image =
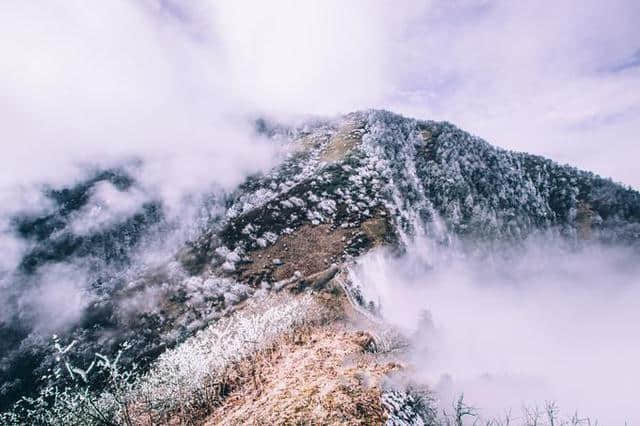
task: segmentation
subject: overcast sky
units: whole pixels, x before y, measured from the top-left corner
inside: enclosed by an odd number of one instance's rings
[[[318,1],[220,2],[201,0],[115,0],[89,3],[79,0],[4,0],[0,5],[0,116],[3,123],[3,183],[59,176],[68,162],[132,153],[198,152],[197,159],[216,157],[219,167],[251,168],[253,142],[228,123],[254,111],[275,115],[341,113],[368,107],[385,108],[417,117],[449,121],[500,146],[540,154],[592,170],[638,188],[640,181],[638,170],[640,118],[640,2],[632,0],[538,1]]]

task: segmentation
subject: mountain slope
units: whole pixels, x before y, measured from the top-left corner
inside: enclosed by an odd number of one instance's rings
[[[111,227],[82,236],[68,224],[70,215],[86,203],[86,192],[99,181],[107,181],[124,193],[136,184],[128,176],[108,171],[75,188],[50,191],[57,204],[53,213],[15,218],[15,232],[34,243],[11,276],[15,285],[31,285],[31,278],[51,265],[88,264],[98,296],[83,311],[81,320],[65,336],[78,341],[81,362],[88,362],[96,351],[111,353],[126,339],[135,351],[124,363],[136,361],[146,366],[159,354],[181,342],[199,330],[244,308],[247,299],[285,289],[294,294],[325,291],[328,282],[364,318],[376,317],[354,286],[347,282],[335,283],[355,258],[378,246],[389,246],[400,254],[416,236],[428,236],[443,245],[462,244],[473,248],[520,242],[541,232],[577,246],[595,241],[640,248],[640,193],[605,179],[537,156],[498,149],[448,123],[414,120],[384,111],[365,111],[330,120],[312,120],[295,128],[259,120],[255,130],[288,147],[289,158],[268,173],[250,177],[232,193],[219,198],[215,207],[225,212],[220,216],[208,211],[199,235],[177,250],[175,257],[152,267],[138,266],[129,254],[144,247],[145,236],[171,229],[163,220],[162,205],[150,199]],[[0,331],[13,339],[1,348],[3,389],[5,405],[34,387],[32,368],[39,374],[55,363],[35,330],[21,327],[18,316],[3,320]],[[356,327],[342,318],[339,327]],[[115,273],[115,269],[136,271],[126,274]]]
[[[640,193],[598,176],[536,156],[499,149],[448,124],[413,120],[382,111],[350,114],[337,122],[324,123],[295,132],[300,147],[285,164],[268,175],[252,178],[234,194],[222,224],[194,242],[183,254],[183,262],[190,270],[199,271],[206,267],[245,277],[248,270],[257,281],[255,263],[260,263],[270,274],[283,268],[289,272],[286,265],[270,264],[259,256],[286,256],[283,250],[265,251],[282,237],[288,240],[281,245],[296,244],[294,235],[303,234],[302,240],[309,240],[315,228],[318,242],[331,240],[336,244],[325,250],[328,261],[359,253],[378,242],[402,241],[419,232],[440,236],[486,241],[523,239],[536,232],[552,231],[574,241],[595,239],[612,243],[637,245],[640,238]]]

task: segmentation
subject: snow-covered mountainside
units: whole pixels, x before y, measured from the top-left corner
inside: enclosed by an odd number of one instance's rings
[[[250,177],[233,192],[206,200],[191,232],[165,261],[149,266],[141,252],[177,227],[164,217],[162,203],[152,200],[135,204],[112,221],[95,223],[78,220],[87,212],[96,193],[108,191],[124,196],[136,190],[136,181],[126,169],[100,172],[74,187],[45,189],[50,209],[13,216],[10,231],[24,240],[28,248],[15,270],[0,271],[5,306],[22,303],[26,293],[63,268],[81,268],[90,300],[73,325],[58,333],[66,340],[76,340],[76,362],[88,364],[96,352],[114,353],[124,340],[131,346],[122,362],[136,362],[146,369],[161,353],[245,306],[284,289],[295,294],[324,289],[329,281],[342,291],[357,312],[375,322],[375,309],[370,309],[343,273],[353,260],[376,246],[387,245],[401,254],[417,235],[427,236],[443,245],[465,244],[471,251],[503,244],[518,244],[538,232],[577,246],[592,241],[640,249],[640,193],[593,174],[537,156],[498,149],[448,123],[414,120],[384,111],[364,111],[329,120],[315,119],[295,128],[259,120],[255,129],[290,150],[287,159],[267,173]],[[0,406],[7,409],[20,395],[33,393],[38,378],[57,362],[48,351],[48,329],[37,326],[38,321],[24,316],[24,310],[15,309],[0,316]],[[362,411],[383,418],[419,416],[410,395],[381,390],[380,410]],[[342,343],[350,340],[322,330],[310,333],[320,344],[330,338]],[[230,414],[239,408],[224,406]],[[385,375],[381,368],[372,374]]]

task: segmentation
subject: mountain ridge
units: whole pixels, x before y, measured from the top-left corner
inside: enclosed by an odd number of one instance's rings
[[[98,351],[112,352],[126,339],[138,353],[127,362],[143,359],[148,366],[160,353],[187,339],[193,333],[241,309],[249,298],[284,289],[297,293],[321,289],[336,278],[332,264],[342,267],[375,247],[389,246],[400,254],[416,236],[427,236],[446,246],[462,241],[479,246],[520,242],[539,233],[548,233],[575,246],[596,242],[640,248],[640,193],[603,178],[538,156],[500,149],[447,123],[411,119],[386,111],[368,110],[329,120],[318,119],[294,128],[262,121],[256,122],[256,131],[289,148],[289,157],[268,172],[250,177],[234,191],[216,200],[224,212],[222,216],[208,214],[200,236],[188,241],[174,256],[134,277],[116,277],[111,287],[106,287],[107,279],[95,279],[104,294],[87,306],[82,323],[67,334],[78,341],[85,361]],[[66,220],[70,206],[63,199],[57,213],[13,221],[20,236],[36,235],[34,247],[23,259],[17,282],[26,282],[44,265],[74,262],[110,261],[109,252],[117,253],[117,268],[127,268],[133,261],[126,256],[150,228],[170,229],[163,225],[162,205],[151,202],[96,237],[78,237]],[[124,194],[135,184],[130,177],[108,172],[75,188],[62,189],[52,195],[71,194],[85,205],[88,192],[97,181],[108,181]],[[10,380],[21,360],[21,352],[8,355],[14,348],[3,348],[3,392],[15,401]],[[13,341],[17,345],[27,344],[35,332],[26,329]],[[351,299],[368,307],[356,289],[345,288]],[[12,321],[3,322],[3,333],[12,333]],[[78,241],[78,248],[68,249],[67,241]],[[103,243],[110,251],[99,249]]]

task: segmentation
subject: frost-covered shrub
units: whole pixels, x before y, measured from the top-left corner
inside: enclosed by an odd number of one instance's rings
[[[156,418],[163,418],[168,415],[191,415],[196,411],[210,409],[218,401],[225,388],[225,374],[233,365],[270,344],[272,340],[298,326],[320,319],[323,311],[310,295],[297,298],[287,297],[262,301],[263,307],[242,310],[203,330],[174,349],[166,352],[160,356],[149,373],[140,379],[135,394],[135,399],[144,406],[143,411],[151,414]]]
[[[620,234],[620,225],[615,221],[640,222],[640,194],[596,175],[537,156],[504,150],[490,145],[486,142],[459,129],[450,123],[418,122],[418,127],[430,135],[417,152],[416,169],[425,190],[426,196],[456,234],[487,238],[523,238],[533,231],[553,227],[559,228],[565,236],[574,237],[576,228],[584,224],[593,225],[598,237],[607,239],[610,232]],[[638,241],[637,235],[626,233]]]
[[[141,421],[163,422],[174,416],[186,421],[213,408],[226,391],[226,376],[236,364],[271,344],[276,338],[300,326],[316,322],[324,318],[326,312],[309,294],[300,297],[284,296],[261,299],[260,306],[254,305],[223,319],[203,330],[177,347],[162,354],[148,373],[141,376],[136,374],[135,369],[123,370],[119,365],[121,354],[129,348],[124,346],[113,360],[97,353],[94,362],[85,369],[74,366],[70,357],[74,343],[63,348],[57,339],[54,344],[60,365],[44,378],[48,383],[36,398],[22,398],[11,411],[0,415],[0,424],[87,425],[135,424]]]
[[[392,389],[384,389],[381,396],[382,403],[388,416],[386,426],[430,426],[439,424],[438,415],[435,400],[431,394],[427,391],[412,387],[408,387],[402,390]]]
[[[65,347],[61,346],[59,339],[55,335],[53,344],[58,365],[42,378],[45,384],[35,397],[24,397],[18,401],[10,411],[0,414],[0,425],[22,425],[26,424],[63,426],[70,425],[133,425],[130,411],[132,390],[135,384],[136,374],[136,365],[130,366],[127,370],[120,367],[120,357],[130,347],[125,343],[113,359],[97,353],[91,364],[85,369],[75,366],[70,355],[75,345],[75,341]]]
[[[588,426],[597,425],[598,422],[587,417],[582,417],[576,412],[568,416],[562,415],[557,404],[552,401],[547,401],[542,408],[535,406],[524,406],[519,414],[508,410],[500,417],[483,417],[480,410],[467,404],[464,399],[464,395],[460,395],[449,407],[442,406],[432,393],[419,387],[409,386],[403,389],[388,388],[382,390],[381,401],[387,416],[386,426],[412,426],[416,425],[431,426],[460,426],[471,425],[504,426],[516,425],[529,426]]]

